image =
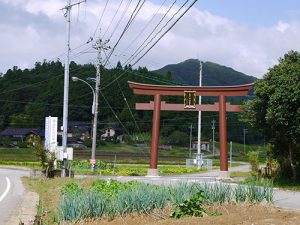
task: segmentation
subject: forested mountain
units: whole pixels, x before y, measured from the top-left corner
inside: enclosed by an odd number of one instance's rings
[[[253,83],[256,79],[255,77],[246,75],[240,72],[235,71],[231,68],[214,63],[210,62],[202,62],[202,86],[224,86],[235,85]],[[198,59],[189,59],[185,61],[177,64],[173,64],[167,65],[162,68],[155,71],[156,72],[169,77],[172,75],[172,78],[177,82],[181,83],[185,85],[192,85],[199,86],[199,78],[200,64]]]
[[[0,78],[0,130],[7,126],[16,127],[44,127],[44,121],[46,116],[57,116],[61,122],[63,110],[64,70],[62,63],[58,61],[45,62],[36,62],[35,68],[22,70],[16,67],[9,70]],[[99,129],[112,124],[117,125],[124,130],[125,133],[130,134],[134,132],[150,132],[152,125],[152,112],[148,111],[137,111],[133,109],[136,102],[148,102],[154,98],[150,96],[134,95],[128,85],[127,81],[157,84],[174,84],[172,77],[179,77],[179,74],[185,74],[184,80],[193,80],[199,73],[199,61],[198,64],[198,72],[195,59],[183,62],[184,67],[181,67],[180,72],[172,70],[172,66],[167,67],[175,74],[170,74],[166,77],[156,72],[149,71],[145,68],[132,69],[131,66],[122,67],[120,63],[114,68],[110,69],[102,68],[101,77],[101,93],[99,97]],[[188,133],[190,124],[196,127],[198,114],[194,112],[162,112],[161,117],[161,136],[166,138],[161,140],[168,144],[177,141],[179,137],[189,140]],[[69,99],[69,121],[91,121],[92,92],[88,86],[82,82],[73,82],[70,78]],[[245,80],[245,75],[238,76],[238,72],[228,73],[226,79],[220,75],[215,75],[215,81],[211,81],[213,78],[209,76],[207,71],[211,70],[210,75],[216,70],[216,74],[221,74],[222,67],[216,65],[211,63],[205,63],[203,72],[204,76],[204,83],[213,85],[222,84],[229,85],[228,81],[233,75],[231,86],[238,80]],[[238,114],[230,114],[228,117],[228,135],[230,140],[243,141],[243,136],[242,131],[244,126],[237,120]],[[70,77],[75,76],[85,80],[89,77],[94,77],[96,72],[93,64],[80,65],[72,62],[70,64]],[[204,139],[211,139],[211,123],[212,119],[218,120],[218,113],[203,112],[203,119],[202,123]],[[174,97],[163,97],[164,101],[171,102],[182,103],[182,98]],[[234,70],[224,67],[228,71]],[[177,78],[177,83],[182,82]],[[196,128],[192,131],[196,134]],[[185,73],[183,69],[187,69]],[[89,81],[93,85],[93,81]]]

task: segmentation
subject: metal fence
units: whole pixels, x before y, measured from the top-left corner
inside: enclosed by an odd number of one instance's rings
[[[212,170],[213,163],[211,159],[202,159],[201,168],[207,168],[208,171]],[[197,160],[195,159],[186,159],[186,168],[197,168]]]

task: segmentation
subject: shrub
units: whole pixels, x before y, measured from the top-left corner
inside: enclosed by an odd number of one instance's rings
[[[184,201],[183,202],[183,203],[177,205],[174,211],[170,217],[178,219],[185,216],[193,216],[202,217],[207,214],[204,208],[203,209],[204,196],[204,192],[201,190],[200,190],[193,196],[191,198]]]
[[[67,184],[64,186],[63,187],[61,190],[62,195],[74,195],[81,194],[83,191],[83,189],[78,186],[78,184],[72,182],[72,183]]]
[[[19,141],[17,144],[18,147],[21,148],[28,148],[29,143],[25,141]]]
[[[254,175],[257,175],[259,168],[259,150],[257,151],[252,151],[247,153],[248,157],[251,167],[251,169]]]
[[[98,180],[94,182],[91,187],[91,190],[95,192],[101,193],[108,197],[114,197],[121,191],[129,189],[131,187],[140,185],[140,183],[133,181],[122,183],[118,181],[114,180],[110,180],[104,181],[106,180]]]

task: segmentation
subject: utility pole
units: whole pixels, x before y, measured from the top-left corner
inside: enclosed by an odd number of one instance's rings
[[[100,87],[101,69],[102,62],[101,51],[103,50],[107,50],[111,47],[107,47],[106,45],[108,42],[108,40],[104,41],[99,37],[95,44],[93,46],[97,51],[97,62],[95,68],[96,66],[96,75],[95,94],[95,109],[94,114],[93,129],[92,148],[91,158],[90,162],[91,166],[91,171],[94,171],[94,166],[96,162],[95,154],[96,150],[97,132],[97,127],[98,107],[98,99]]]
[[[191,158],[191,154],[192,144],[192,131],[193,127],[192,124],[189,126],[190,130],[190,141],[189,154],[190,159]]]
[[[246,134],[248,130],[244,127],[243,131],[243,135],[244,147],[244,154],[246,155],[245,143],[246,141]]]
[[[66,162],[68,157],[67,154],[67,139],[68,119],[68,108],[69,88],[69,64],[70,44],[70,22],[71,22],[70,18],[71,10],[73,6],[78,5],[84,2],[86,2],[86,0],[71,4],[71,0],[68,0],[68,5],[61,9],[61,10],[65,10],[64,17],[66,18],[67,24],[67,43],[66,48],[67,46],[67,52],[65,61],[64,80],[64,91],[63,112],[63,132],[62,136],[63,156],[61,176],[61,177],[65,177],[66,175],[66,170],[65,172],[66,166]]]
[[[201,168],[202,161],[201,150],[201,111],[198,111],[198,136],[197,143],[198,141],[197,148],[197,167],[198,169]],[[199,81],[199,85],[201,88],[202,84],[202,62],[200,61],[199,60],[200,64]],[[199,105],[201,105],[202,101],[202,96],[199,96]]]
[[[232,166],[232,141],[230,141],[230,169]]]
[[[214,118],[212,121],[212,137],[213,151],[213,156],[215,156],[215,122],[216,122]]]

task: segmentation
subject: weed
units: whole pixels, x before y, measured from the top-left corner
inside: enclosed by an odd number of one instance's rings
[[[183,202],[183,203],[177,205],[174,212],[172,213],[171,218],[175,218],[178,219],[185,216],[195,216],[202,217],[207,214],[204,208],[203,207],[204,197],[205,199],[204,192],[201,190],[200,190],[193,196],[191,198],[184,201]]]

